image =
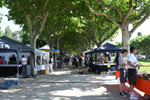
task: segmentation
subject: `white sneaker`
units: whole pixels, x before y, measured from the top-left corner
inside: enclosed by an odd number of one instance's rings
[[[132,96],[130,96],[130,99],[138,100],[139,98]]]

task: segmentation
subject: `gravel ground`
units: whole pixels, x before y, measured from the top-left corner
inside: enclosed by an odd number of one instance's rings
[[[73,68],[67,66],[63,66],[63,68],[59,70],[49,74],[50,75],[40,75],[35,79],[30,78],[28,79],[20,79],[20,85],[18,86],[16,86],[8,90],[0,90],[0,100],[129,100],[129,96],[125,97],[126,98],[119,96],[119,89],[118,80],[115,80],[115,75],[106,75],[90,74],[84,75],[78,74],[78,70],[76,69],[71,69]],[[144,100],[143,99],[140,95],[140,100]],[[127,87],[126,87],[127,89],[129,88]],[[12,79],[15,80],[17,79]]]

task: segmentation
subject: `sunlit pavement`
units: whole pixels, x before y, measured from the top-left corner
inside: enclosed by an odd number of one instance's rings
[[[48,75],[40,75],[35,79],[20,79],[20,85],[8,90],[0,90],[0,100],[129,100],[129,98],[128,96],[124,98],[124,97],[119,96],[119,89],[118,80],[115,80],[115,75],[102,75],[94,74],[82,75],[78,74],[78,70],[76,69],[72,69],[71,67],[65,66],[63,68]],[[143,100],[141,96],[139,100]]]

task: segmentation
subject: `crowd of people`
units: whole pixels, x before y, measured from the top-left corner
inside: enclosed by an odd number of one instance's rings
[[[126,97],[126,95],[130,95],[130,99],[138,99],[138,98],[133,91],[134,89],[134,85],[138,84],[137,82],[136,84],[137,73],[140,67],[143,66],[147,67],[150,65],[142,65],[139,63],[138,62],[137,57],[136,59],[135,55],[137,52],[137,48],[133,46],[130,48],[130,54],[128,54],[129,51],[126,49],[122,50],[122,52],[120,55],[118,52],[115,58],[114,62],[116,65],[116,69],[119,69],[120,73],[120,95],[124,97]],[[73,68],[78,67],[79,69],[79,73],[84,73],[84,74],[88,73],[89,70],[91,70],[92,63],[94,60],[90,55],[81,53],[81,55],[79,56],[73,56],[72,58],[72,62]],[[105,53],[103,58],[103,55],[100,55],[100,57],[98,57],[97,61],[103,63],[107,63],[109,60],[110,59],[108,55]],[[127,77],[129,81],[130,89],[126,91],[128,91],[128,94],[125,90],[125,84],[127,81]]]
[[[82,52],[80,55],[81,56],[75,56],[75,54],[72,58],[72,62],[73,68],[77,68],[78,66],[79,70],[79,73],[82,73],[87,74],[89,70],[90,71],[93,71],[91,72],[96,71],[95,66],[94,68],[93,63],[95,60],[91,55],[85,54],[85,56]],[[105,54],[101,54],[97,57],[97,59],[98,57],[97,62],[102,63],[108,63],[109,60],[110,62],[110,58],[108,54],[106,52]]]

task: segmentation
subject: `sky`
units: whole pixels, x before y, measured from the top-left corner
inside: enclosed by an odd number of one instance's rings
[[[21,27],[20,26],[15,24],[12,20],[10,21],[7,20],[9,19],[5,16],[2,16],[2,23],[1,21],[0,26],[3,32],[4,32],[6,27],[9,26],[10,28],[13,32],[16,31],[21,30]],[[143,34],[141,35],[146,35],[150,34],[150,28],[149,30],[150,26],[150,19],[147,19],[133,34],[131,38],[132,39],[137,37],[137,33],[140,32]],[[121,31],[120,31],[118,36],[114,39],[113,43],[120,42],[122,41],[122,38]],[[7,8],[3,7],[4,8],[0,8],[0,13],[2,13],[4,15],[8,14],[8,10],[9,11]],[[129,26],[129,28],[130,30],[132,26]]]
[[[16,31],[21,30],[21,27],[19,25],[13,24],[15,23],[11,20],[12,21],[8,21],[8,18],[5,16],[1,16],[2,18],[2,22],[1,20],[0,26],[3,32],[5,32],[5,29],[8,25],[12,31],[12,32]],[[4,15],[8,14],[8,10],[9,11],[7,8],[3,7],[4,8],[0,8],[0,13],[2,13]]]

